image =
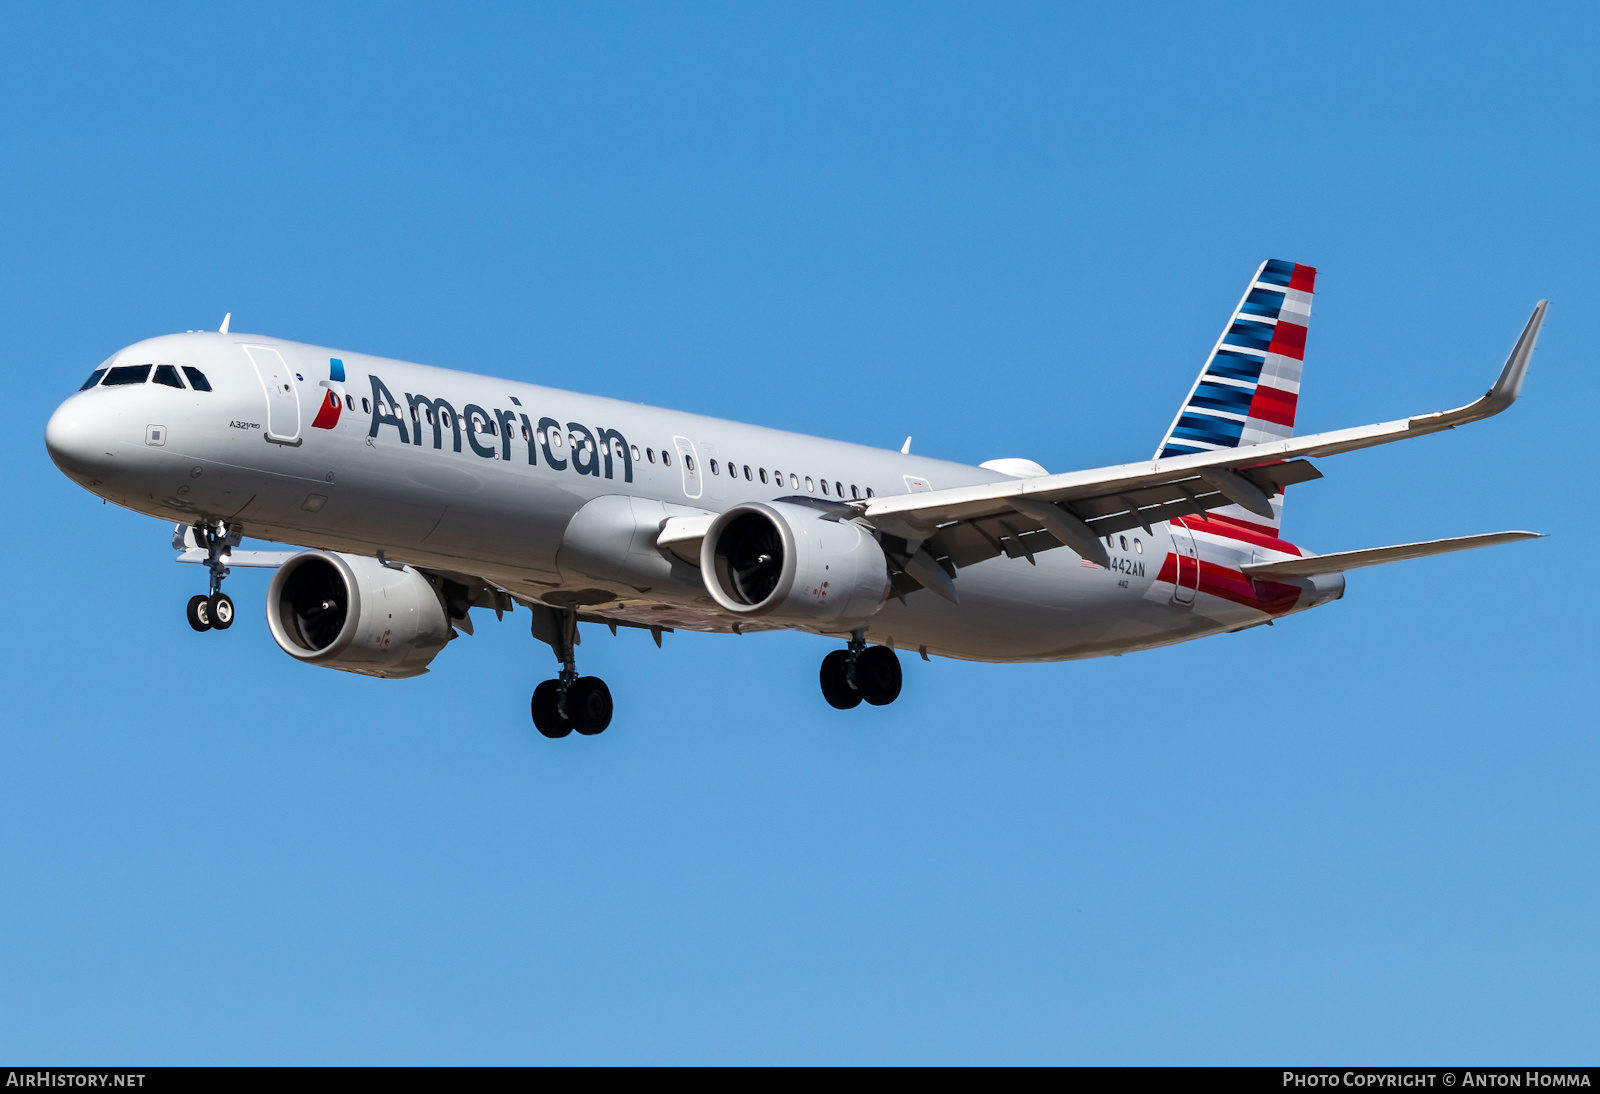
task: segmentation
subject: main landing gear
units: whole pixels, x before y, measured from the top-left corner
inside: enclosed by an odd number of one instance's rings
[[[826,702],[838,709],[852,709],[864,700],[871,705],[882,706],[892,703],[900,693],[902,685],[901,668],[895,650],[885,646],[867,647],[861,631],[856,631],[846,649],[832,651],[823,660],[820,672],[821,689]]]
[[[222,560],[230,548],[239,542],[240,535],[235,531],[222,527],[197,524],[192,528],[196,544],[207,551],[206,564],[210,571],[210,591],[208,595],[197,595],[188,600],[187,617],[190,627],[199,632],[213,629],[224,630],[231,626],[235,613],[232,599],[221,592],[222,579],[230,572]]]
[[[542,605],[532,605],[532,630],[534,637],[549,644],[563,666],[557,678],[540,683],[534,691],[531,703],[532,719],[539,732],[549,738],[563,738],[574,730],[583,735],[598,735],[609,726],[614,710],[608,686],[599,677],[580,677],[575,670],[575,647],[578,642],[576,610],[572,609],[557,609]]]

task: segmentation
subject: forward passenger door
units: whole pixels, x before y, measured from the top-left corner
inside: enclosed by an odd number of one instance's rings
[[[265,393],[267,405],[266,439],[275,443],[292,446],[300,445],[300,407],[295,375],[278,350],[272,347],[247,345],[242,347],[251,361]]]

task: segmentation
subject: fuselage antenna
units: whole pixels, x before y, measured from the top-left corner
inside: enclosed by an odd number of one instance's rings
[[[231,320],[231,312],[227,312],[218,329],[219,333],[228,333]]]

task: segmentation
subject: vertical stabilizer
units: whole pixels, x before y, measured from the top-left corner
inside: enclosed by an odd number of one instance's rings
[[[1258,269],[1156,453],[1157,458],[1238,447],[1289,438],[1293,431],[1316,274],[1315,268],[1281,260],[1268,260]],[[1260,527],[1265,519],[1233,505],[1213,513]],[[1281,495],[1272,499],[1279,516],[1270,523],[1274,531],[1281,521]]]

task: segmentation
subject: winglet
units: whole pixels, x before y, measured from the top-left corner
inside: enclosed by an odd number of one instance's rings
[[[1537,304],[1521,335],[1513,348],[1497,380],[1485,395],[1472,403],[1457,409],[1413,417],[1409,421],[1410,429],[1431,431],[1450,428],[1496,415],[1511,406],[1520,395],[1528,366],[1532,356],[1549,301],[1541,300]]]
[[[228,333],[231,320],[231,312],[227,312],[218,329],[219,333]]]
[[[1484,398],[1496,404],[1490,413],[1495,413],[1512,404],[1520,395],[1528,365],[1531,359],[1549,301],[1541,300],[1537,304],[1530,318],[1512,351],[1498,379]]]

